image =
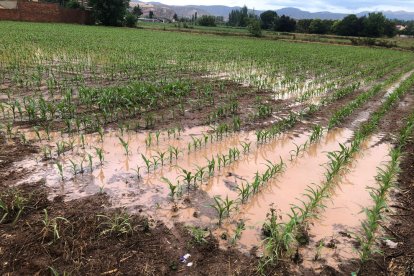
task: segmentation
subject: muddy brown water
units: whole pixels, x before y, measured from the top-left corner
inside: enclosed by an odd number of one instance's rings
[[[61,180],[55,165],[55,161],[41,161],[41,154],[33,159],[20,162],[20,166],[37,168],[29,180],[46,179],[46,183],[51,189],[50,197],[64,195],[69,200],[103,192],[109,193],[113,207],[125,207],[131,212],[142,212],[172,227],[174,222],[182,222],[203,227],[215,228],[214,232],[219,238],[223,232],[231,237],[238,222],[242,220],[246,226],[235,246],[245,252],[261,244],[261,227],[270,208],[276,208],[285,221],[292,204],[297,204],[307,186],[319,184],[323,181],[325,169],[323,165],[328,161],[327,152],[339,149],[338,144],[347,142],[352,136],[353,132],[347,129],[337,129],[330,131],[293,161],[289,161],[293,149],[308,140],[309,133],[286,133],[263,145],[257,145],[255,132],[243,132],[228,135],[217,141],[209,142],[200,149],[188,151],[188,143],[192,142],[192,137],[202,138],[202,134],[209,134],[209,127],[199,127],[186,130],[179,136],[168,138],[167,133],[161,133],[158,145],[153,132],[153,144],[147,148],[145,141],[148,137],[148,132],[126,132],[122,135],[118,130],[111,130],[104,134],[103,143],[97,134],[84,135],[85,147],[83,148],[79,137],[69,137],[54,133],[51,143],[44,140],[38,144],[54,146],[57,140],[75,141],[75,150],[66,152],[59,159],[64,165],[64,181]],[[345,174],[319,220],[314,222],[310,228],[311,240],[310,245],[301,250],[305,260],[305,264],[315,268],[315,262],[310,261],[314,258],[316,245],[322,240],[329,242],[333,238],[338,239],[339,232],[353,231],[359,227],[363,214],[359,213],[363,207],[370,206],[371,202],[366,186],[370,184],[375,185],[376,166],[387,160],[389,144],[380,144],[373,147],[378,139],[374,137],[357,157],[349,172]],[[237,147],[242,151],[240,142],[251,142],[250,152],[246,155],[241,154],[239,160],[215,173],[212,177],[200,184],[198,190],[189,192],[189,201],[186,194],[172,202],[167,185],[160,177],[166,177],[175,183],[180,180],[181,168],[195,172],[196,165],[207,166],[206,158],[227,153],[230,147]],[[233,211],[230,218],[225,219],[222,227],[216,227],[217,215],[210,205],[214,196],[228,197],[237,200],[238,194],[235,187],[245,181],[252,181],[256,172],[263,173],[266,169],[265,161],[278,162],[281,157],[287,166],[285,171],[272,180],[257,194]],[[183,150],[178,159],[170,164],[169,160],[165,160],[165,165],[147,173],[141,154],[149,157],[168,150],[168,146],[175,146]],[[343,254],[339,256],[325,247],[321,250],[321,259],[338,260],[355,256],[351,243],[341,241],[337,248]],[[85,173],[74,176],[70,166],[70,159],[79,165],[86,154],[93,155],[93,172],[89,170],[88,158],[84,160]],[[94,147],[102,148],[105,153],[104,165],[100,166]],[[129,153],[127,156],[118,138],[120,137],[129,142]],[[133,171],[138,165],[141,169],[141,179]],[[223,247],[229,246],[229,240],[219,240]],[[29,133],[28,138],[36,139],[33,134]]]
[[[317,219],[312,222],[309,233],[311,238],[309,245],[301,250],[304,258],[304,265],[312,267],[318,272],[321,267],[321,263],[326,264],[337,269],[339,265],[353,258],[358,258],[358,253],[354,246],[355,240],[351,237],[359,234],[361,227],[361,222],[367,217],[362,209],[372,206],[373,202],[369,194],[369,187],[376,188],[379,184],[374,180],[379,168],[386,162],[390,160],[388,155],[391,145],[386,143],[378,144],[379,137],[372,137],[366,143],[365,148],[357,155],[355,160],[349,168],[349,172],[343,175],[330,196],[332,199],[325,202],[326,208]],[[319,251],[318,262],[313,261],[319,247]]]

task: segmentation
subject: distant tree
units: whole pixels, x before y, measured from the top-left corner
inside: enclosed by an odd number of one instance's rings
[[[224,17],[222,16],[216,16],[216,23],[219,24],[223,24],[224,22]]]
[[[128,12],[125,18],[125,26],[128,27],[136,27],[136,26],[138,19],[136,15],[132,13],[130,13]]]
[[[179,19],[178,20],[178,15],[175,13],[173,16],[174,21],[178,21]]]
[[[384,27],[387,19],[385,17],[382,13],[369,13],[367,17],[364,20],[364,29],[363,31],[365,36],[372,37],[378,37],[383,35],[384,33]]]
[[[333,29],[334,33],[339,35],[346,36],[359,36],[362,34],[364,26],[363,25],[363,20],[362,20],[355,15],[353,14],[352,14],[347,16],[340,21],[338,21],[335,25]]]
[[[250,33],[251,34],[256,37],[261,37],[262,35],[261,23],[260,20],[252,18],[249,21],[248,26],[247,26]]]
[[[389,20],[386,20],[384,26],[384,35],[386,35],[388,37],[394,37],[397,33],[396,23]]]
[[[310,32],[309,27],[313,20],[311,19],[302,19],[297,21],[296,30],[298,32],[304,33],[308,33]]]
[[[142,15],[143,14],[142,10],[139,5],[138,5],[134,7],[132,11],[132,15],[133,14],[138,17]]]
[[[198,20],[198,24],[201,26],[205,26],[212,27],[216,26],[216,18],[214,16],[206,15],[202,15]]]
[[[401,33],[405,35],[414,35],[414,21],[411,21],[407,23],[406,27]]]
[[[154,12],[153,11],[149,11],[149,17],[150,19],[154,18]]]
[[[253,14],[248,12],[248,8],[245,6],[244,6],[239,10],[232,10],[229,15],[228,25],[233,26],[241,27],[245,27],[248,25],[249,21],[249,19],[255,18],[257,17]]]
[[[275,27],[275,31],[284,32],[291,32],[295,31],[296,27],[296,20],[293,19],[288,16],[282,15],[276,22]]]
[[[129,0],[89,0],[88,5],[92,8],[93,16],[98,24],[110,26],[122,26],[125,20],[126,13],[129,6]]]
[[[325,34],[328,32],[328,28],[327,26],[322,20],[318,19],[313,19],[309,27],[309,32],[315,34]]]
[[[270,29],[274,28],[275,25],[277,20],[278,20],[278,16],[276,12],[274,11],[269,10],[260,14],[261,26],[264,29]]]

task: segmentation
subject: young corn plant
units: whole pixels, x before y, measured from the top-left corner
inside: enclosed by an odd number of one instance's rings
[[[230,200],[228,197],[228,195],[226,195],[226,199],[222,201],[224,205],[227,216],[230,216],[230,211],[235,208],[235,204],[236,204],[235,200]]]
[[[246,203],[251,194],[251,188],[250,184],[246,181],[247,182],[241,183],[242,184],[236,187],[236,188],[238,191],[238,198],[239,198],[241,203],[243,204]]]
[[[93,158],[91,154],[86,155],[88,156],[89,168],[92,173],[93,171]]]
[[[141,156],[143,160],[145,163],[147,169],[147,173],[150,173],[150,170],[153,163],[152,164],[151,160],[146,157],[142,154],[141,155]]]
[[[221,226],[222,222],[223,219],[226,213],[226,206],[223,200],[218,196],[215,196],[213,197],[214,203],[215,204],[209,205],[216,210],[218,217],[218,225]]]
[[[71,164],[71,168],[74,175],[75,176],[76,176],[78,172],[77,167],[77,165],[73,160],[69,159],[69,161]]]
[[[158,157],[157,155],[159,161],[160,160],[161,162],[161,166],[164,166],[164,162],[166,157],[167,151],[165,152],[161,152],[157,151]]]
[[[64,180],[63,165],[58,161],[57,160],[56,165],[57,168],[62,181]]]
[[[174,156],[175,160],[179,159],[178,158],[178,156],[180,152],[179,148],[177,147],[170,146],[168,151],[169,151],[170,158],[170,162],[171,164]]]
[[[248,143],[243,141],[242,140],[241,144],[243,151],[244,154],[248,153],[250,150],[251,142]]]
[[[315,143],[313,142],[319,141],[323,134],[323,130],[322,126],[318,125],[315,125],[313,128],[313,130],[311,135],[309,139],[310,141],[310,143]]]
[[[126,155],[128,156],[129,154],[129,143],[121,138],[122,137],[118,137],[121,144],[124,149]]]
[[[161,177],[162,181],[164,181],[167,185],[168,183],[168,186],[170,190],[170,195],[172,200],[174,200],[175,197],[178,191],[179,186],[178,184],[174,185],[170,180],[164,177]]]
[[[137,176],[138,181],[141,177],[140,172],[140,170],[141,169],[138,164],[135,169],[133,167],[133,172],[134,170]]]
[[[145,138],[145,143],[147,147],[150,147],[152,144],[152,133],[148,133],[148,135],[146,139]]]
[[[99,148],[95,147],[95,150],[100,162],[101,167],[102,166],[104,161],[104,153],[102,148]]]
[[[182,175],[180,177],[185,181],[187,185],[187,190],[189,194],[191,183],[195,176],[193,175],[191,171],[188,171],[182,168],[181,167]]]

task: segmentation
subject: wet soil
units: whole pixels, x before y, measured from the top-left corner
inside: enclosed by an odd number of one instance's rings
[[[383,236],[396,243],[396,247],[392,248],[384,243],[380,243],[379,247],[383,254],[376,256],[361,267],[360,274],[363,275],[414,275],[414,133],[405,147],[403,147],[403,156],[400,165],[400,172],[397,180],[396,189],[391,195],[393,203],[389,206],[390,210],[388,216],[388,220],[382,226]],[[395,124],[400,125],[404,122],[401,119],[401,113],[396,113],[392,112],[386,119],[383,126],[390,126],[392,130]],[[414,104],[410,103],[408,111],[414,110]],[[406,97],[402,102],[406,102],[407,98]],[[400,101],[399,109],[402,106]],[[407,97],[412,97],[412,94]]]
[[[33,154],[37,152],[37,147],[32,145],[24,145],[18,142],[18,138],[11,142],[6,142],[6,138],[0,134],[0,189],[6,187],[10,186],[14,184],[19,180],[27,176],[31,172],[23,167],[17,168],[12,168],[14,163],[20,161]]]
[[[111,217],[123,211],[112,207],[108,195],[97,194],[66,202],[61,195],[53,199],[48,198],[49,191],[43,182],[21,184],[18,189],[23,196],[28,199],[27,206],[15,225],[10,221],[0,225],[0,270],[2,274],[17,275],[35,274],[42,275],[50,274],[53,269],[60,273],[87,274],[167,275],[256,275],[257,260],[254,255],[247,256],[237,251],[230,249],[226,251],[220,249],[218,241],[210,233],[205,244],[200,246],[195,243],[188,231],[182,224],[176,224],[172,227],[167,227],[162,223],[147,218],[138,214],[128,218],[134,231],[128,235],[102,234],[103,229],[103,219],[96,216],[102,214]],[[379,258],[363,267],[362,274],[371,275],[387,271],[412,273],[413,249],[414,244],[412,218],[414,214],[413,163],[414,146],[412,142],[404,149],[406,154],[401,165],[402,172],[399,178],[400,191],[395,194],[397,203],[388,232],[401,242],[395,251],[384,247],[385,258]],[[37,148],[30,145],[23,145],[16,141],[6,143],[5,137],[0,137],[0,188],[2,192],[26,178],[32,172],[19,167],[19,162],[37,152]],[[405,97],[401,104],[386,116],[381,127],[381,132],[390,133],[397,131],[394,122],[399,121],[413,109],[413,101]],[[70,221],[57,220],[60,238],[55,240],[52,232],[45,230],[43,221],[45,217],[44,209],[47,210],[49,218],[63,217]],[[270,268],[269,275],[297,272],[297,274],[317,274],[304,268],[298,273],[292,265],[281,262],[279,267]],[[337,270],[328,264],[323,264],[319,274],[336,275],[343,271],[354,271],[355,264],[350,268]],[[189,267],[179,262],[179,257],[186,253],[192,254],[189,262],[193,262],[193,266]],[[360,111],[353,116],[354,121],[359,115]]]
[[[211,236],[206,238],[206,243],[199,245],[194,241],[186,228],[181,225],[177,225],[171,230],[160,223],[147,220],[139,215],[128,218],[133,232],[126,234],[102,233],[106,229],[102,223],[107,220],[97,215],[105,215],[111,218],[123,210],[108,210],[108,197],[104,194],[99,194],[81,199],[65,202],[59,196],[52,201],[47,200],[45,187],[39,182],[32,185],[24,185],[19,187],[20,194],[25,197],[31,198],[28,209],[21,217],[16,224],[9,223],[0,225],[0,270],[3,275],[50,275],[53,270],[61,274],[66,273],[74,275],[221,275],[225,273],[233,275],[255,275],[256,260],[245,256],[234,250],[223,251],[218,248],[218,244]],[[43,211],[46,210],[50,219],[61,217],[67,220],[57,219],[57,227],[60,238],[54,237],[52,230],[46,228],[42,220],[46,219]],[[180,263],[180,257],[188,253],[192,254],[187,263]],[[191,261],[193,266],[187,266]],[[33,190],[37,191],[34,195]]]

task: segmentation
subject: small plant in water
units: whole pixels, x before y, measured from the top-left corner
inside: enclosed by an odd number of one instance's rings
[[[56,166],[58,170],[60,177],[61,175],[61,179],[63,182],[64,178],[63,171],[63,166],[58,160],[56,163]]]

